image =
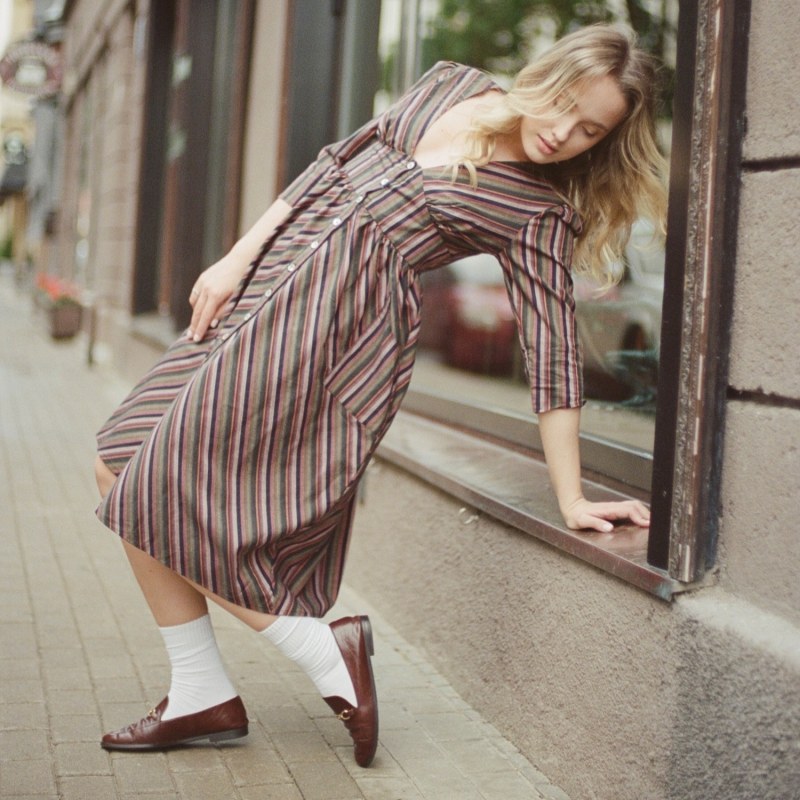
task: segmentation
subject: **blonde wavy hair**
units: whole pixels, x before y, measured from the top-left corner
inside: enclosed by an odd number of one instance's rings
[[[539,166],[542,173],[580,215],[583,227],[575,246],[573,271],[589,274],[607,286],[619,278],[608,268],[621,258],[635,220],[641,216],[651,219],[663,234],[666,214],[665,161],[657,145],[655,121],[656,107],[657,65],[651,56],[636,46],[635,35],[629,29],[601,24],[585,27],[560,39],[544,54],[519,72],[510,90],[495,106],[473,119],[453,166],[466,168],[474,185],[478,177],[474,167],[491,162],[497,136],[518,131],[522,117],[553,118],[570,110],[567,99],[581,82],[607,76],[613,76],[628,104],[628,112],[616,128],[586,152],[567,161]]]

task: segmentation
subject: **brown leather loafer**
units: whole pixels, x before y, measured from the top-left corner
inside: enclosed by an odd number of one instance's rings
[[[242,737],[248,734],[248,720],[242,700],[238,696],[223,703],[200,712],[164,721],[161,718],[168,705],[168,697],[164,699],[142,719],[124,728],[102,736],[101,745],[106,750],[157,750],[175,747],[203,740],[214,742]]]
[[[371,625],[367,616],[344,618],[333,622],[330,626],[344,659],[356,692],[357,707],[353,708],[350,703],[338,696],[324,698],[347,728],[354,743],[354,755],[356,763],[362,767],[368,767],[374,758],[378,741],[378,713],[376,691],[370,658],[374,653]]]

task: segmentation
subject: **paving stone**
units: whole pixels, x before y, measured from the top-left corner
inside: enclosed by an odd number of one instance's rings
[[[292,771],[295,782],[305,800],[362,800],[363,796],[352,777],[339,761],[335,760],[330,762],[306,762],[295,765]]]
[[[222,770],[211,772],[207,771],[186,773],[175,773],[174,779],[179,797],[195,800],[221,800],[221,798],[236,798],[238,795],[231,778],[227,771]]]
[[[480,792],[475,784],[464,776],[455,766],[443,759],[426,759],[424,760],[408,760],[403,762],[404,769],[425,797],[437,798],[437,800],[481,800]]]
[[[332,762],[338,760],[321,735],[316,731],[311,732],[295,733],[288,732],[272,735],[271,739],[282,758],[289,764],[312,762],[317,763],[327,761]]]
[[[398,778],[374,778],[366,777],[357,780],[357,784],[364,797],[370,800],[424,800],[424,797],[408,777]]]
[[[10,731],[0,731],[0,752],[4,762],[16,760],[26,760],[34,758],[41,758],[49,754],[48,734],[43,730],[12,730]]]
[[[530,782],[518,773],[511,771],[493,772],[482,775],[475,775],[471,776],[484,800],[542,800],[543,796],[531,786]]]
[[[2,767],[0,771],[0,797],[18,798],[33,794],[47,795],[56,793],[53,768],[50,759],[29,759],[15,758],[8,752],[2,749],[3,759]]]
[[[95,743],[83,742],[66,742],[55,745],[55,753],[56,765],[59,775],[67,776],[80,775],[111,775],[111,766],[109,754]]]
[[[50,715],[49,724],[51,738],[54,743],[69,742],[91,742],[98,748],[103,731],[98,714],[71,714],[69,715]]]
[[[157,752],[138,753],[134,752],[114,752],[112,756],[113,771],[120,792],[146,794],[144,793],[170,791],[174,789],[173,775],[164,754]]]
[[[243,800],[305,800],[297,787],[293,782],[288,784],[272,785],[269,786],[269,794],[267,795],[263,786],[244,787],[239,789],[239,797]]]
[[[48,729],[48,720],[44,703],[26,703],[3,703],[0,707],[0,730],[25,730]]]
[[[59,780],[59,795],[62,800],[101,800],[119,800],[113,778],[108,776],[81,776],[79,777],[64,777]]]

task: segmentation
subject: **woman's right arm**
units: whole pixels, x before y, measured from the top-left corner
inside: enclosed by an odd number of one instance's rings
[[[193,288],[189,301],[193,308],[193,312],[187,335],[197,342],[201,341],[209,328],[216,327],[222,312],[252,262],[265,242],[273,232],[286,218],[292,207],[282,199],[277,199],[251,228],[233,247],[224,257],[201,273]]]

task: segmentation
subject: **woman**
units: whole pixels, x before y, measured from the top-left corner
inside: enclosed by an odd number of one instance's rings
[[[325,149],[227,255],[199,276],[189,299],[194,311],[189,329],[132,392],[98,435],[99,518],[119,535],[167,646],[173,676],[167,697],[142,720],[102,738],[106,749],[159,749],[202,739],[236,738],[247,733],[245,708],[224,672],[205,604],[209,597],[267,638],[304,669],[353,736],[356,762],[367,767],[377,747],[378,718],[371,664],[371,634],[367,617],[346,618],[328,626],[318,619],[335,602],[345,557],[357,482],[397,410],[410,378],[421,305],[419,273],[476,252],[491,252],[501,263],[520,334],[546,457],[561,510],[568,527],[610,530],[614,519],[648,525],[649,511],[639,502],[590,504],[581,494],[578,435],[582,385],[569,269],[598,269],[617,257],[639,212],[661,219],[664,202],[654,135],[654,67],[623,30],[600,26],[577,31],[521,72],[508,94],[478,70],[444,62],[434,67],[393,107],[348,138]]]

